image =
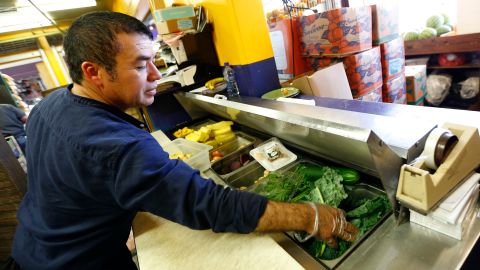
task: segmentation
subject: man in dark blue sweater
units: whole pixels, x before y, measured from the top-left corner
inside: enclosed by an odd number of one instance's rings
[[[29,138],[27,150],[28,168],[28,190],[17,213],[19,222],[15,236],[12,257],[22,269],[135,269],[126,242],[134,216],[139,211],[146,211],[195,229],[211,229],[216,232],[286,231],[291,230],[305,231],[335,246],[337,237],[351,241],[355,239],[357,229],[346,221],[342,211],[325,205],[293,204],[268,201],[259,195],[225,188],[201,177],[198,172],[179,160],[171,160],[151,135],[142,129],[143,124],[123,112],[127,108],[152,104],[156,90],[156,81],[161,77],[153,62],[154,53],[151,33],[141,22],[127,15],[111,12],[99,12],[83,15],[72,24],[64,40],[67,64],[74,84],[67,90],[60,90],[51,94],[32,110],[27,128]]]

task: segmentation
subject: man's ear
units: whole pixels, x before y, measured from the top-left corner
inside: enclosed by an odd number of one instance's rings
[[[99,87],[103,86],[102,75],[102,73],[98,64],[86,61],[82,63],[81,67],[83,74],[84,80],[93,84],[98,87]]]

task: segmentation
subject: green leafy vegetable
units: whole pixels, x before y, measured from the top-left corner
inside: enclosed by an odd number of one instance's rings
[[[280,173],[272,172],[267,175],[253,191],[266,197],[269,199],[277,201],[291,201],[298,192],[299,190],[310,189],[311,185],[306,181],[304,179],[303,175],[295,172],[288,172]]]
[[[291,171],[283,172],[272,172],[262,180],[253,191],[265,196],[270,200],[294,202],[307,201],[318,203],[323,203],[331,206],[338,207],[342,201],[348,197],[343,184],[352,183],[358,180],[358,172],[348,169],[342,170],[338,168],[333,168],[308,164],[301,164]],[[386,196],[382,195],[371,199],[365,198],[349,204],[352,209],[347,213],[347,220],[359,228],[360,232],[359,237],[369,230],[379,222],[385,214],[391,210],[390,204]],[[340,257],[351,246],[350,242],[344,241],[338,238],[338,249],[328,247],[323,241],[315,240],[311,241],[307,248],[310,254],[320,259],[329,260]],[[344,181],[342,174],[350,180]],[[350,191],[355,187],[349,187]]]
[[[315,181],[315,186],[318,187],[323,197],[324,203],[337,208],[341,201],[348,197],[341,183],[343,177],[334,170],[328,167],[323,167],[324,172],[321,178]]]
[[[356,218],[363,217],[368,215],[379,210],[384,210],[386,207],[386,205],[390,205],[387,198],[384,196],[379,196],[372,200],[364,200],[364,201],[361,205],[347,213],[347,217]]]

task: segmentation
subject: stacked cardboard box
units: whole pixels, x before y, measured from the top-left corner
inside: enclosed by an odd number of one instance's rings
[[[342,8],[319,13],[307,16],[301,17],[300,22],[302,39],[302,47],[303,55],[309,57],[315,57],[328,56],[339,57],[357,52],[360,52],[372,48],[372,15],[370,6],[355,8]]]
[[[403,39],[400,37],[387,42],[380,44],[383,79],[383,102],[406,104],[407,99],[406,98],[405,73],[404,74],[405,66],[405,61],[404,44]]]
[[[293,78],[293,77],[310,71],[305,59],[301,56],[300,31],[300,17],[294,17],[290,22],[290,19],[285,19],[269,22],[269,32],[274,54],[277,69],[280,79],[288,80]]]
[[[382,85],[382,69],[380,59],[380,51],[379,47],[374,47],[374,48],[342,58],[309,58],[309,62],[313,69],[320,69],[335,63],[342,62],[346,71],[346,73],[351,90],[353,98],[366,101],[382,102],[382,97],[381,93]]]
[[[180,6],[178,7],[170,7],[158,9],[153,12],[154,20],[155,18],[157,28],[160,34],[167,34],[196,29],[197,27],[198,20],[195,14],[194,6]]]
[[[336,63],[342,62],[344,66],[353,97],[360,100],[382,102],[385,97],[387,102],[392,102],[392,97],[397,102],[406,102],[405,86],[405,78],[399,78],[404,72],[404,62],[403,41],[399,39],[398,16],[398,9],[395,3],[387,3],[368,6],[361,6],[353,8],[342,8],[308,16],[302,17],[300,22],[302,37],[302,48],[303,56],[307,57],[310,67],[315,70],[321,69]],[[385,89],[386,89],[392,93],[385,95]],[[372,43],[380,46],[372,47]],[[394,51],[401,48],[400,52]]]
[[[407,103],[413,105],[423,105],[426,94],[426,82],[427,78],[426,69],[426,65],[417,65],[413,66],[405,66],[406,87]]]

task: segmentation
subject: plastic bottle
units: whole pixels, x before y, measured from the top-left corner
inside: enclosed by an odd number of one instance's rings
[[[228,97],[234,97],[239,96],[239,90],[235,76],[235,71],[230,67],[228,62],[224,62],[224,68],[223,75],[225,80],[227,84],[227,93]]]

